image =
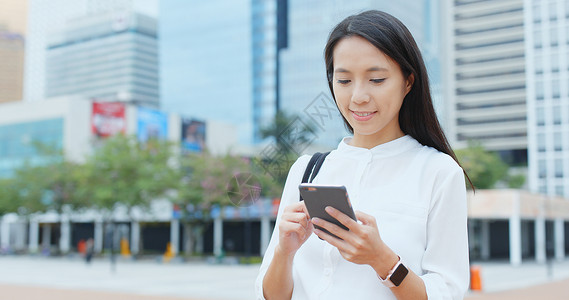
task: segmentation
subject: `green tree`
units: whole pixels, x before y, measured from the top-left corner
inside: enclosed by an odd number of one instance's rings
[[[109,215],[118,205],[126,207],[128,214],[132,217],[133,207],[148,209],[152,200],[160,198],[169,198],[171,190],[176,188],[177,175],[178,173],[174,164],[175,144],[167,141],[157,140],[151,140],[144,143],[139,142],[134,136],[117,135],[103,141],[102,145],[95,149],[94,153],[88,158],[81,176],[80,194],[82,199],[105,212]]]
[[[80,185],[79,194],[81,199],[100,211],[103,215],[104,223],[114,225],[113,212],[119,207],[125,208],[130,220],[134,221],[133,211],[137,208],[148,211],[153,200],[160,199],[171,199],[177,184],[177,168],[175,164],[176,144],[161,140],[150,140],[144,143],[139,142],[135,136],[117,135],[98,142],[92,155],[88,157],[80,176]]]
[[[17,207],[16,211],[27,218],[30,214],[52,211],[56,212],[61,222],[64,213],[69,212],[84,207],[86,204],[81,202],[77,195],[78,180],[76,175],[80,165],[65,160],[65,156],[62,150],[55,147],[38,143],[34,143],[34,147],[37,154],[38,160],[34,166],[28,161],[22,166],[16,169],[13,176],[9,181],[10,185],[7,190],[12,202]]]
[[[77,173],[81,166],[72,162],[61,161],[39,166],[25,166],[15,171],[14,184],[15,188],[19,191],[18,195],[20,205],[26,214],[45,212],[52,210],[56,212],[61,217],[65,210],[71,211],[82,208],[86,205],[77,195],[78,183]]]
[[[470,142],[467,148],[456,150],[455,153],[458,159],[470,178],[475,188],[484,189],[489,189],[494,187],[500,181],[504,181],[511,187],[521,187],[525,181],[525,177],[522,175],[509,176],[508,173],[509,166],[501,159],[499,155],[493,152],[486,151],[480,143],[474,142]]]
[[[5,214],[17,212],[17,208],[19,207],[19,199],[17,191],[14,187],[13,179],[0,179],[0,220]]]
[[[183,208],[182,220],[187,226],[186,237],[190,244],[187,248],[189,252],[193,252],[196,241],[203,233],[210,221],[212,207],[222,207],[230,205],[242,206],[251,205],[251,201],[256,201],[259,196],[272,197],[280,194],[278,184],[269,176],[254,167],[250,159],[233,155],[215,156],[207,152],[186,155],[181,158],[181,178],[178,189],[176,204]]]
[[[279,185],[281,193],[289,170],[298,157],[298,154],[291,148],[300,145],[306,145],[310,142],[316,131],[315,126],[311,123],[300,121],[300,117],[294,114],[289,114],[283,111],[276,112],[273,122],[266,127],[260,130],[260,134],[263,139],[272,138],[276,144],[273,152],[267,157],[260,157],[255,159],[256,165],[261,166],[265,172],[272,176]]]

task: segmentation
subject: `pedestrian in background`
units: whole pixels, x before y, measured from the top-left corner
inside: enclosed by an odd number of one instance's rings
[[[468,287],[469,267],[465,176],[439,124],[432,103],[427,72],[420,51],[408,29],[395,17],[381,11],[368,11],[346,18],[332,30],[325,48],[326,73],[332,95],[348,129],[354,135],[345,138],[325,159],[313,183],[345,186],[356,214],[357,222],[329,206],[326,212],[347,227],[349,231],[321,219],[310,219],[304,201],[299,201],[299,184],[310,159],[308,155],[300,157],[290,169],[283,193],[274,231],[262,263],[256,285],[257,299],[414,299],[462,299]],[[315,229],[314,224],[324,228],[339,238]]]
[[[92,238],[89,238],[86,242],[86,251],[85,255],[86,263],[89,264],[90,264],[92,258],[94,253],[94,242]]]

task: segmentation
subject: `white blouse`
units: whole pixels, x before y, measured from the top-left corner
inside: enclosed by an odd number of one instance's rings
[[[432,148],[422,145],[409,135],[369,149],[349,145],[350,137],[344,138],[336,149],[329,154],[313,182],[320,184],[345,185],[353,208],[374,216],[382,239],[404,261],[405,265],[422,278],[429,299],[463,299],[469,283],[469,258],[468,253],[466,192],[463,171],[451,157]],[[358,265],[345,260],[336,248],[312,234],[294,256],[292,273],[294,285],[292,299],[396,299],[390,289],[381,284],[374,270],[368,265]],[[286,181],[277,217],[278,225],[284,207],[299,201],[299,186],[310,156],[304,155],[297,160],[291,168]],[[274,250],[279,240],[279,229],[276,225],[264,258],[256,282],[257,299],[263,299],[262,281],[274,255]]]

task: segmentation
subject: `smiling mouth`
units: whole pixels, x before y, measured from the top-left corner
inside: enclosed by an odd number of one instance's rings
[[[370,120],[371,119],[372,119],[377,112],[378,111],[368,112],[361,112],[351,111],[353,118],[357,121],[361,121],[361,122]]]
[[[353,111],[353,113],[361,117],[365,117],[370,115],[376,112],[357,112]]]

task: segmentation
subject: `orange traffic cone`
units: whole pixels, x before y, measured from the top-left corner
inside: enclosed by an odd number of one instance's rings
[[[470,269],[471,280],[470,285],[470,289],[474,291],[480,291],[482,290],[481,273],[481,268],[478,266],[473,265]]]

